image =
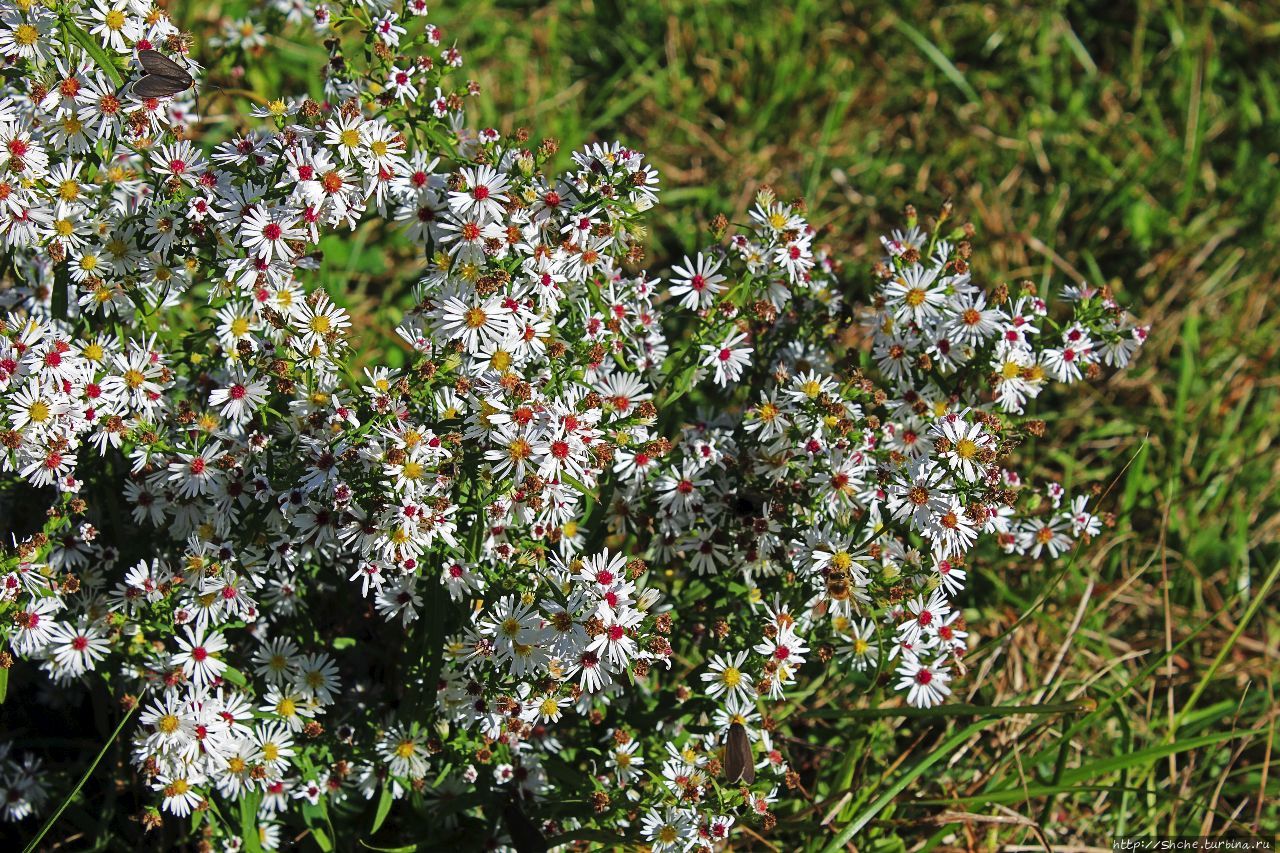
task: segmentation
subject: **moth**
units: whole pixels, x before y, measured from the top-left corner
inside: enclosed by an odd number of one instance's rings
[[[194,78],[181,66],[156,50],[142,50],[138,55],[145,74],[142,78],[133,84],[132,93],[141,98],[160,98],[175,95],[191,87],[194,83]]]
[[[724,767],[726,780],[730,783],[742,782],[749,785],[755,781],[754,757],[750,741],[744,726],[740,723],[734,722],[730,726],[727,736]]]

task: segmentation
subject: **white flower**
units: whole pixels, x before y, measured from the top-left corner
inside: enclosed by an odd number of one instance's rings
[[[906,655],[900,663],[897,672],[899,680],[894,689],[908,691],[908,703],[915,707],[928,708],[941,703],[951,692],[949,685],[951,675],[941,660],[930,664],[923,663],[915,655]]]
[[[185,676],[199,685],[208,685],[221,676],[227,667],[227,663],[215,656],[228,648],[228,643],[223,634],[215,632],[207,635],[204,628],[193,629],[189,626],[184,629],[187,638],[176,638],[176,642],[182,650],[172,656],[170,661],[172,665],[181,667]]]
[[[705,344],[700,347],[704,353],[703,365],[714,368],[716,384],[723,386],[737,382],[741,377],[743,371],[750,363],[750,354],[755,350],[751,347],[742,345],[746,338],[745,332],[731,335],[718,345]]]
[[[721,283],[725,281],[725,276],[718,274],[721,262],[698,253],[695,260],[690,260],[686,255],[682,265],[674,265],[672,269],[676,276],[670,289],[671,296],[678,297],[680,304],[687,309],[694,310],[707,308],[714,304],[715,298],[722,290]]]

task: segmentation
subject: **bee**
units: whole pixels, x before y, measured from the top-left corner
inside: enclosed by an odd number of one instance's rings
[[[724,769],[726,780],[730,783],[742,782],[749,785],[755,781],[755,772],[754,757],[750,741],[744,726],[738,722],[733,722],[729,728],[726,741]]]
[[[848,570],[834,567],[829,568],[825,581],[827,595],[834,600],[841,601],[848,599],[851,590],[850,583],[850,574]]]

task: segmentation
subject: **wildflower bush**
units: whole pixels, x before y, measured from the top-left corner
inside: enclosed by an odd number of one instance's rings
[[[658,851],[709,848],[730,837],[766,838],[807,802],[790,749],[815,689],[835,685],[922,710],[947,702],[967,673],[966,581],[974,563],[1061,556],[1103,529],[1089,497],[1022,476],[1017,449],[1030,438],[1051,442],[1038,396],[1125,366],[1146,337],[1104,289],[1072,281],[1051,306],[1032,283],[1005,284],[968,266],[975,234],[944,206],[926,231],[910,209],[872,269],[844,270],[825,250],[804,206],[761,187],[747,222],[714,221],[699,251],[660,273],[644,269],[646,215],[661,198],[660,175],[624,143],[586,145],[557,173],[557,141],[468,126],[463,58],[421,3],[271,2],[201,44],[145,0],[37,3],[0,2],[0,52],[7,57],[0,110],[0,308],[0,512],[9,538],[0,556],[0,691],[7,689],[0,814],[32,839],[55,823],[101,743],[73,756],[41,750],[41,702],[73,708],[91,695],[124,746],[108,769],[115,830],[229,850],[420,845],[533,849],[568,842],[643,843]],[[326,256],[371,222],[415,288],[390,342],[352,317],[320,278]],[[322,98],[254,90],[267,31],[323,45]],[[168,56],[197,79],[195,88],[157,99],[135,94],[145,50]],[[742,725],[756,766],[726,772],[725,737]],[[220,91],[225,114],[201,120],[201,103]]]

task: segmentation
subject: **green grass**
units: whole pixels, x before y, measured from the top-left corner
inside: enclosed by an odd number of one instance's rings
[[[874,235],[896,225],[907,202],[927,213],[949,198],[980,233],[974,267],[991,280],[1033,280],[1045,294],[1079,277],[1108,284],[1153,327],[1150,341],[1131,371],[1045,406],[1054,439],[1034,451],[1040,471],[1074,486],[1100,485],[1116,524],[1061,571],[1028,561],[998,571],[981,567],[970,619],[989,638],[1021,625],[974,653],[975,693],[957,699],[984,706],[1085,701],[1096,711],[986,718],[967,708],[953,718],[855,722],[837,709],[859,698],[831,688],[813,694],[805,739],[818,752],[837,737],[842,760],[815,774],[810,807],[780,818],[778,845],[806,837],[809,848],[930,846],[1105,842],[1112,834],[1277,832],[1280,769],[1272,767],[1280,645],[1274,565],[1280,556],[1280,457],[1272,449],[1280,430],[1276,308],[1280,234],[1280,26],[1268,4],[1252,3],[910,4],[835,2],[561,2],[542,4],[482,2],[432,10],[486,92],[472,107],[480,123],[560,138],[567,151],[592,138],[618,138],[647,152],[663,173],[665,194],[655,222],[651,259],[659,265],[695,248],[716,212],[740,221],[759,183],[805,198],[825,240],[849,260],[850,294],[866,293],[857,276],[878,251]],[[887,748],[903,759],[894,767],[877,762]]]

